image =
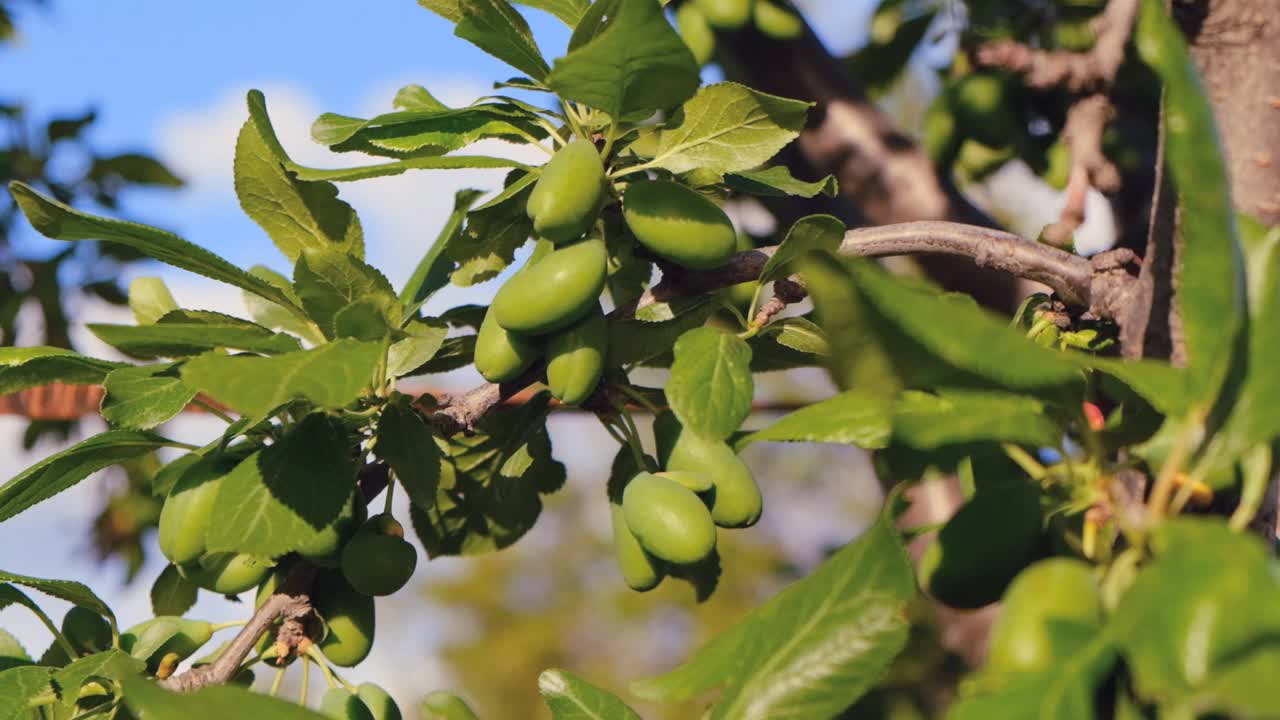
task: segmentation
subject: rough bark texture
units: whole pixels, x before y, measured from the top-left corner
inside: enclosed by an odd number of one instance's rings
[[[1258,218],[1268,225],[1280,224],[1280,3],[1275,0],[1199,0],[1195,2],[1174,2],[1174,13],[1191,43],[1191,51],[1213,106],[1227,157],[1233,197],[1237,208]]]

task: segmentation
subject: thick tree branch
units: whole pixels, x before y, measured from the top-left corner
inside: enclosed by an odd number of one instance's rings
[[[851,230],[846,235],[838,251],[843,256],[876,258],[907,255],[930,255],[963,259],[981,268],[1040,282],[1050,286],[1066,304],[1088,308],[1095,317],[1110,319],[1130,299],[1135,283],[1133,254],[1127,250],[1104,254],[1091,260],[1045,245],[1029,242],[1011,233],[959,223],[926,221]],[[758,279],[777,245],[741,252],[723,267],[705,271],[680,271],[670,268],[662,280],[633,303],[617,308],[610,317],[629,317],[641,308]],[[539,378],[541,370],[537,367],[515,381],[498,385],[489,383],[448,399],[428,418],[445,435],[473,429],[476,422],[497,405]],[[768,307],[771,314],[803,298],[803,287],[793,279],[786,281],[776,307]]]

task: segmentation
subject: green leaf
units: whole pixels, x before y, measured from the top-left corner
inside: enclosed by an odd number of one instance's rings
[[[40,694],[53,692],[50,684],[55,668],[28,665],[11,668],[0,672],[0,720],[24,720],[31,717],[27,703]]]
[[[370,166],[328,169],[307,168],[291,160],[278,140],[270,123],[264,95],[259,90],[251,90],[246,98],[251,118],[258,128],[264,142],[281,163],[296,179],[304,181],[348,181],[396,175],[412,169],[461,169],[526,168],[523,164],[512,160],[479,156],[463,156],[459,155],[415,157],[394,162]]]
[[[115,616],[108,605],[84,584],[74,581],[38,578],[0,571],[0,582],[6,582],[30,588],[51,596],[91,610],[106,618],[114,629],[116,625]]]
[[[533,37],[528,24],[507,0],[458,0],[457,6],[460,10],[460,17],[456,20],[455,35],[472,43],[476,46],[537,80],[545,80],[549,69]]]
[[[852,258],[843,262],[853,283],[850,290],[865,298],[870,322],[881,339],[871,342],[880,342],[890,355],[905,352],[902,341],[917,344],[932,357],[956,369],[1012,389],[1022,390],[1039,389],[1080,383],[1081,375],[1074,362],[1064,354],[1037,345],[1009,327],[1000,319],[970,302],[960,302],[926,283],[892,276],[869,260]],[[868,348],[854,345],[852,338],[841,338],[851,352],[867,353]],[[902,367],[900,361],[891,361],[902,370],[922,375],[929,369],[922,367]],[[839,330],[827,327],[829,337],[836,338]],[[842,354],[842,347],[833,348],[834,357]],[[893,338],[895,332],[906,338]],[[885,325],[893,329],[886,333]]]
[[[791,585],[699,651],[688,662],[667,674],[632,684],[633,693],[645,698],[670,702],[686,700],[714,688],[723,688],[719,699],[707,716],[713,720],[728,718],[739,720],[834,717],[872,687],[905,645],[907,637],[906,605],[916,594],[913,570],[897,532],[884,518],[857,540],[830,557],[811,575]]]
[[[641,720],[640,716],[614,695],[595,686],[564,670],[552,669],[540,673],[538,680],[538,689],[550,709],[553,720]]]
[[[571,28],[576,27],[590,4],[590,0],[513,0],[518,4],[546,11],[561,20]]]
[[[195,355],[218,348],[233,349],[256,353],[271,354],[285,353],[299,350],[301,346],[297,339],[288,335],[278,334],[252,323],[240,322],[212,323],[163,322],[147,325],[119,325],[90,323],[86,327],[102,341],[129,355],[142,358],[183,357]]]
[[[1247,372],[1225,425],[1213,439],[1209,450],[1210,460],[1218,464],[1231,464],[1255,445],[1269,443],[1280,434],[1280,377],[1270,369],[1274,359],[1275,348],[1280,347],[1280,226],[1268,232],[1251,221],[1244,224],[1250,288]]]
[[[824,366],[830,358],[830,344],[821,328],[805,317],[789,317],[771,322],[755,336],[747,340],[752,352],[752,372],[765,372],[802,367]]]
[[[428,511],[412,505],[411,516],[416,531],[430,557],[479,554],[507,547],[524,535],[536,522],[543,506],[539,495],[556,491],[565,481],[565,467],[552,457],[550,440],[545,423],[550,395],[544,391],[532,397],[524,406],[488,415],[480,421],[474,435],[453,437],[445,444],[446,452],[435,506]]]
[[[524,145],[532,137],[539,140],[548,134],[537,122],[538,113],[508,102],[480,103],[457,109],[448,108],[391,112],[366,120],[329,113],[320,116],[312,126],[312,138],[338,152],[356,151],[392,157],[413,157],[443,155],[487,138],[494,138]]]
[[[168,313],[179,308],[163,279],[156,277],[139,277],[130,282],[128,293],[128,303],[138,325],[152,324]]]
[[[403,329],[409,336],[391,345],[388,352],[387,372],[390,377],[396,378],[413,373],[427,363],[441,351],[449,328],[442,323],[413,320]]]
[[[1274,713],[1275,697],[1272,683],[1280,669],[1280,648],[1273,642],[1248,653],[1242,658],[1225,666],[1198,692],[1194,705],[1197,711],[1202,714],[1214,713],[1218,716],[1233,717],[1265,717]]]
[[[1240,676],[1230,677],[1243,663],[1265,659],[1257,654],[1266,652],[1268,664],[1274,661],[1275,639],[1280,631],[1280,579],[1271,552],[1255,537],[1232,532],[1221,518],[1175,519],[1155,531],[1156,560],[1143,568],[1120,600],[1110,626],[1125,657],[1139,697],[1168,706],[1187,705],[1203,715],[1218,710],[1234,714],[1235,702],[1247,698],[1221,698],[1221,690],[1236,683]],[[1274,709],[1274,692],[1269,707]]]
[[[398,377],[405,377],[447,372],[471,365],[473,361],[476,335],[472,334],[445,339],[437,353],[427,362],[410,370],[398,372]]]
[[[279,556],[304,546],[323,532],[339,515],[355,488],[356,470],[352,458],[351,445],[339,422],[322,414],[310,414],[277,442],[249,456],[222,479],[213,511],[220,520],[209,528],[207,540],[210,552],[237,552],[269,557]]]
[[[1143,0],[1135,32],[1135,44],[1142,59],[1159,77],[1164,87],[1164,157],[1178,195],[1180,245],[1176,266],[1177,303],[1187,355],[1188,396],[1205,410],[1215,402],[1231,367],[1238,337],[1245,323],[1245,274],[1227,172],[1212,110],[1181,32],[1158,0]]]
[[[377,269],[346,253],[330,250],[308,251],[298,258],[294,274],[294,289],[311,319],[331,338],[339,337],[336,322],[338,314],[353,303],[367,301],[375,319],[381,319],[385,336],[400,326],[403,312],[391,284]]]
[[[89,680],[99,678],[108,678],[119,681],[127,677],[140,676],[145,669],[145,663],[117,649],[111,649],[76,659],[55,673],[52,679],[64,707],[73,708],[80,696],[82,686]]]
[[[1001,392],[955,388],[940,390],[937,395],[918,391],[905,391],[893,408],[893,440],[921,450],[930,450],[946,445],[980,441],[1010,442],[1045,447],[1058,447],[1065,431],[1048,415],[1044,403],[1034,398]]]
[[[290,262],[295,262],[303,250],[338,250],[363,258],[364,248],[363,232],[358,216],[348,203],[338,199],[338,190],[332,183],[297,180],[283,166],[290,158],[276,152],[281,149],[278,142],[270,143],[264,137],[260,124],[251,119],[244,124],[237,139],[234,162],[234,185],[242,208],[268,235]]]
[[[823,251],[834,253],[840,246],[846,230],[844,223],[831,215],[812,215],[800,219],[793,224],[783,242],[769,259],[760,276],[760,282],[768,282],[787,277],[793,272],[792,266],[795,260],[813,251]]]
[[[245,291],[243,299],[250,316],[254,321],[263,326],[292,333],[314,344],[323,344],[324,336],[306,316],[300,317],[280,305]],[[285,276],[262,265],[254,265],[248,272],[278,288],[286,295],[295,306],[301,307],[301,302],[294,292],[292,284]]]
[[[810,442],[851,444],[866,449],[875,449],[887,446],[891,432],[892,408],[883,398],[852,390],[792,412],[766,428],[749,434],[735,444],[739,449],[753,442]]]
[[[393,100],[393,107],[404,110],[440,110],[449,109],[446,105],[434,97],[424,86],[412,84],[403,87],[398,90]]]
[[[73,486],[95,472],[170,444],[167,440],[150,433],[120,430],[100,433],[42,460],[0,486],[0,521],[4,521],[28,508]]]
[[[406,308],[417,308],[422,306],[439,290],[448,284],[454,262],[445,254],[445,249],[451,244],[461,241],[464,220],[471,207],[482,195],[482,191],[469,189],[457,191],[454,197],[454,208],[437,238],[420,262],[399,295],[400,302]]]
[[[838,184],[835,178],[829,175],[817,181],[812,182],[802,181],[793,177],[786,166],[780,165],[760,170],[746,170],[727,174],[725,178],[726,184],[733,190],[759,196],[785,197],[790,196],[812,198],[817,196],[834,197],[838,194]]]
[[[244,289],[298,313],[302,312],[279,289],[236,267],[224,259],[169,232],[136,223],[89,215],[39,193],[25,184],[15,181],[9,186],[15,200],[36,230],[47,237],[59,240],[100,240],[125,245],[161,262]]]
[[[747,343],[735,335],[707,326],[686,332],[675,344],[671,376],[665,388],[666,397],[674,413],[684,427],[709,439],[724,440],[736,430],[750,413],[754,390],[753,380],[750,368],[751,351]]]
[[[398,396],[396,401],[387,405],[383,411],[378,422],[374,452],[377,457],[386,462],[415,506],[427,511],[435,505],[440,478],[441,454],[431,430],[419,413],[412,408],[411,401],[407,396]]]
[[[664,127],[658,136],[658,147],[651,164],[678,174],[700,169],[724,174],[751,170],[767,161],[798,136],[804,125],[810,104],[766,94],[736,83],[726,82],[703,87],[684,106],[673,124]]]
[[[545,83],[564,99],[579,102],[602,111],[615,119],[644,115],[681,104],[693,95],[700,82],[698,68],[693,56],[667,20],[657,0],[620,0],[615,3],[607,21],[584,45],[572,47],[566,56],[557,60]],[[587,13],[582,23],[587,23],[593,14]],[[575,31],[574,40],[580,39]]]
[[[889,341],[898,339],[891,327],[886,327],[838,259],[824,255],[805,258],[799,267],[815,307],[815,316],[822,331],[829,340],[828,366],[833,380],[843,390],[857,389],[886,398],[893,398],[901,389],[904,381],[899,372],[915,366],[899,364]]]
[[[111,370],[127,366],[125,364],[87,357],[63,348],[43,346],[29,347],[0,347],[0,396],[56,382],[77,385],[100,384]]]
[[[292,400],[304,399],[324,408],[340,408],[358,399],[371,383],[373,373],[384,353],[383,345],[343,339],[313,349],[269,357],[233,356],[210,353],[191,359],[180,368],[183,381],[244,416],[259,417]]]
[[[997,672],[981,673],[968,679],[972,692],[965,693],[948,709],[947,720],[984,720],[995,717],[1020,717],[1044,720],[1072,720],[1095,716],[1095,698],[1102,680],[1109,674],[1116,659],[1116,652],[1105,632],[1095,632],[1092,638],[1069,643],[1079,649],[1068,656],[1057,659],[1052,669],[1041,672],[1002,675]],[[1051,625],[1047,629],[1051,636],[1067,631],[1079,632],[1083,629],[1072,625]]]
[[[18,640],[12,634],[0,628],[0,672],[19,666],[34,664],[32,659]]]
[[[117,428],[132,430],[145,430],[154,428],[179,414],[195,397],[196,391],[184,384],[175,371],[176,363],[119,368],[107,375],[104,384],[106,393],[101,406],[101,414],[108,423]]]
[[[454,23],[462,19],[461,0],[418,0],[419,5],[429,10]]]
[[[451,275],[453,284],[465,287],[493,278],[514,261],[515,251],[525,243],[533,232],[533,226],[526,209],[531,187],[525,189],[501,202],[467,214],[465,226],[461,233],[452,236],[443,249],[443,255],[458,265]],[[508,185],[520,179],[512,174],[507,179]]]
[[[125,705],[137,716],[144,718],[181,718],[185,720],[224,720],[231,718],[286,720],[327,720],[324,716],[291,702],[275,698],[233,685],[209,686],[192,693],[176,693],[163,689],[148,679],[139,676],[123,680]]]
[[[171,564],[164,568],[153,584],[150,593],[151,606],[155,616],[182,616],[196,603],[199,588],[180,574],[175,566]]]
[[[1125,384],[1162,414],[1180,417],[1189,409],[1191,403],[1184,369],[1172,366],[1165,362],[1153,360],[1125,360],[1082,353],[1068,353],[1066,357],[1084,368],[1093,369],[1111,376]]]
[[[668,306],[675,310],[670,318],[662,321],[647,321],[635,318],[610,318],[607,366],[612,367],[643,362],[668,352],[683,334],[704,324],[717,307],[709,296],[703,295],[691,299],[690,303]]]

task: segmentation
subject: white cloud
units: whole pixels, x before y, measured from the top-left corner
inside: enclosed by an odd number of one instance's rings
[[[339,184],[341,196],[358,210],[364,227],[369,260],[397,285],[405,281],[439,232],[453,208],[454,193],[465,188],[500,189],[505,170],[452,170],[448,171],[414,171],[402,175]],[[213,207],[239,213],[233,186],[232,157],[236,136],[246,117],[242,92],[237,90],[212,99],[208,105],[179,111],[159,122],[160,155],[191,183],[183,201],[205,209]],[[309,127],[322,108],[307,92],[286,86],[264,90],[273,124],[283,145],[297,162],[323,168],[377,163],[386,161],[361,155],[334,154],[310,140]],[[466,104],[489,92],[487,84],[465,78],[453,78],[424,83],[441,101],[454,106]],[[459,153],[507,157],[538,164],[546,157],[537,149],[496,141],[483,141]],[[351,112],[368,116],[391,110],[391,100],[397,88],[412,81],[378,84]],[[491,286],[473,289],[448,289],[440,298],[441,305],[485,301],[493,291]]]

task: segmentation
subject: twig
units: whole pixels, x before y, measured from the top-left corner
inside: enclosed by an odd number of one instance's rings
[[[316,570],[307,563],[299,563],[282,584],[278,592],[267,599],[213,663],[192,669],[158,682],[162,687],[179,692],[190,692],[206,686],[224,684],[230,681],[239,670],[241,665],[261,636],[278,618],[299,619],[312,612],[308,590]]]
[[[1059,221],[1045,228],[1041,239],[1057,247],[1070,247],[1073,233],[1084,223],[1087,197],[1091,187],[1104,192],[1115,192],[1120,187],[1120,173],[1101,151],[1102,134],[1113,110],[1108,95],[1125,55],[1125,49],[1137,15],[1138,0],[1110,0],[1105,10],[1093,23],[1097,38],[1093,47],[1085,52],[1041,51],[1013,41],[997,41],[979,48],[973,56],[977,65],[1002,68],[1021,74],[1028,86],[1040,89],[1063,87],[1074,93],[1084,93],[1070,107],[1061,137],[1071,152],[1071,168],[1065,194],[1065,202]]]
[[[1119,171],[1101,150],[1103,132],[1113,113],[1111,102],[1104,93],[1095,93],[1076,101],[1069,109],[1061,137],[1071,152],[1071,169],[1065,193],[1065,204],[1061,212],[1059,221],[1045,228],[1041,238],[1055,247],[1069,247],[1072,234],[1084,223],[1087,195],[1091,187],[1104,192],[1114,192],[1119,189],[1121,180]]]
[[[1122,257],[1106,254],[1092,261],[1052,247],[1031,242],[1007,232],[958,223],[924,221],[849,230],[838,251],[843,256],[875,258],[904,255],[943,255],[968,259],[977,266],[1048,284],[1066,304],[1086,307],[1098,318],[1110,320],[1128,297],[1134,282],[1132,252]],[[666,271],[662,281],[643,294],[637,301],[616,308],[609,317],[630,317],[641,308],[758,279],[777,245],[740,252],[723,267],[705,271]],[[475,423],[494,407],[541,377],[542,368],[534,368],[517,380],[500,385],[486,384],[445,400],[444,405],[428,415],[429,420],[445,435],[474,429]],[[803,286],[792,277],[786,301],[795,302],[803,298]]]
[[[1034,49],[1018,42],[1003,40],[990,43],[977,49],[973,60],[980,66],[1002,68],[1023,75],[1027,86],[1040,89],[1063,87],[1075,93],[1086,93],[1104,90],[1111,85],[1125,56],[1125,48],[1137,15],[1138,0],[1111,0],[1104,11],[1092,24],[1097,38],[1092,48],[1085,52],[1049,51]]]
[[[241,630],[213,663],[193,669],[159,682],[163,687],[180,692],[190,692],[206,686],[224,684],[233,678],[262,635],[279,619],[284,620],[277,632],[277,644],[283,642],[287,648],[296,648],[306,636],[302,621],[311,611],[310,589],[318,569],[308,562],[297,562],[275,593],[257,609]],[[370,463],[363,466],[358,476],[356,486],[366,503],[388,486],[389,468],[383,463]]]
[[[758,328],[766,325],[789,305],[803,300],[807,296],[804,288],[798,283],[789,279],[780,279],[774,283],[773,297],[759,308],[751,322],[752,327]]]

